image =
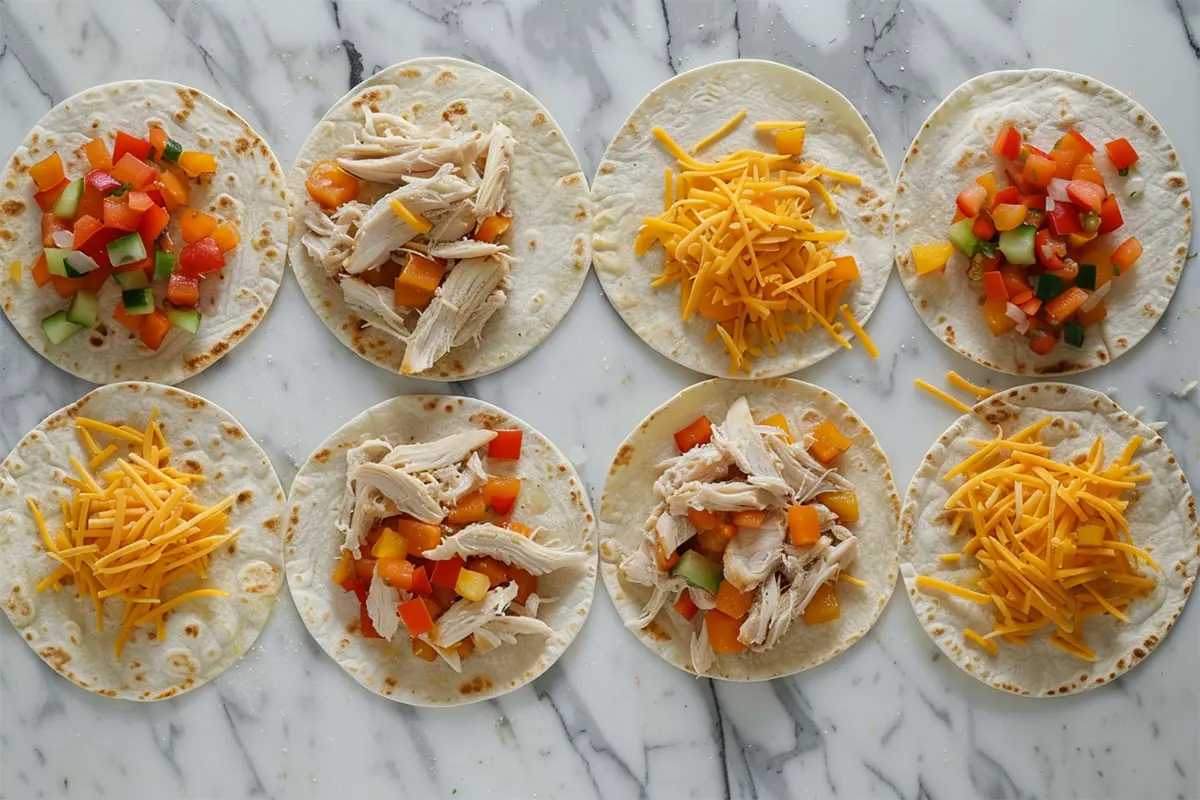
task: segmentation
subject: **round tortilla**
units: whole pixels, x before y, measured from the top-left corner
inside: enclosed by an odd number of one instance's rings
[[[879,616],[893,590],[898,570],[896,539],[900,503],[887,458],[871,430],[842,400],[818,386],[790,379],[769,379],[750,382],[709,380],[687,388],[653,412],[625,439],[612,463],[604,487],[600,510],[602,578],[620,617],[625,623],[639,616],[653,590],[622,579],[618,562],[642,543],[645,522],[657,504],[652,485],[662,470],[656,465],[679,454],[672,435],[703,414],[715,421],[723,420],[731,403],[745,395],[756,419],[779,412],[787,418],[791,431],[797,436],[814,428],[823,419],[830,419],[854,445],[837,462],[838,471],[854,484],[859,498],[860,520],[849,527],[859,541],[859,555],[850,573],[870,584],[864,588],[843,584],[837,592],[842,614],[836,621],[810,627],[798,619],[774,648],[761,653],[719,654],[705,676],[735,681],[761,681],[794,674],[831,660],[867,633]],[[644,644],[672,665],[694,674],[690,652],[693,625],[666,606],[647,627],[634,632]]]
[[[1097,391],[1065,384],[1043,383],[1014,388],[980,402],[939,437],[912,479],[902,512],[901,573],[918,620],[941,650],[970,675],[996,688],[1027,696],[1050,697],[1082,691],[1110,682],[1142,661],[1165,637],[1183,609],[1200,565],[1200,538],[1193,495],[1174,455],[1158,434]],[[943,511],[945,502],[963,480],[942,481],[941,474],[977,450],[965,440],[995,438],[997,425],[1008,435],[1048,416],[1056,419],[1043,430],[1043,442],[1055,448],[1048,457],[1058,461],[1086,455],[1096,436],[1103,436],[1105,452],[1115,457],[1136,434],[1146,441],[1135,457],[1154,477],[1141,485],[1126,514],[1134,544],[1149,552],[1162,569],[1154,595],[1136,601],[1126,610],[1133,623],[1127,625],[1108,615],[1089,617],[1084,623],[1083,639],[1097,654],[1091,665],[1051,645],[1047,630],[1033,635],[1024,647],[1001,642],[997,657],[965,644],[962,632],[967,626],[982,634],[993,629],[994,609],[954,597],[919,591],[914,583],[919,573],[955,582],[974,573],[968,562],[962,566],[940,562],[939,554],[961,550],[963,539],[952,537],[952,522]]]
[[[507,301],[485,325],[479,347],[472,342],[455,348],[418,377],[451,382],[483,376],[518,361],[546,338],[568,312],[583,285],[591,259],[589,235],[591,208],[586,178],[567,138],[545,107],[517,84],[485,67],[454,58],[420,58],[394,65],[368,78],[335,103],[306,139],[288,178],[296,224],[289,250],[290,264],[313,310],[344,345],[370,362],[399,374],[404,351],[404,343],[372,328],[366,328],[345,302],[340,287],[309,254],[302,243],[307,214],[320,209],[305,189],[306,176],[316,162],[333,158],[339,147],[353,142],[363,123],[361,107],[399,115],[425,128],[449,121],[458,130],[489,130],[496,120],[509,126],[516,141],[508,188],[513,227],[499,239],[517,261],[508,276]]]
[[[820,229],[847,229],[847,238],[834,246],[838,255],[854,255],[862,275],[843,300],[862,324],[874,313],[891,271],[892,253],[888,243],[889,211],[893,187],[890,169],[870,128],[847,98],[807,73],[770,61],[738,60],[707,65],[681,74],[653,89],[630,114],[608,148],[594,178],[592,196],[595,207],[592,242],[596,271],[609,301],[633,331],[657,352],[690,369],[719,377],[756,378],[780,376],[811,365],[842,348],[820,326],[789,336],[774,355],[765,352],[751,363],[751,373],[728,374],[729,354],[719,340],[707,341],[713,323],[697,315],[685,322],[681,317],[678,285],[652,289],[650,280],[664,271],[664,249],[657,245],[640,258],[634,254],[634,244],[643,216],[662,213],[664,169],[677,170],[677,161],[651,134],[652,127],[661,126],[686,149],[726,123],[742,107],[748,114],[736,131],[703,152],[703,157],[713,159],[742,148],[774,153],[773,139],[754,130],[755,121],[790,120],[807,121],[803,156],[862,177],[862,187],[844,183],[835,198],[841,213],[833,218],[820,206],[813,220]]]
[[[289,226],[288,207],[282,170],[267,143],[234,111],[199,90],[168,82],[144,80],[109,83],[86,90],[53,107],[36,125],[6,164],[0,188],[0,261],[5,267],[0,279],[0,306],[23,338],[56,366],[95,384],[137,379],[173,384],[197,374],[221,358],[249,334],[264,317],[282,280]],[[191,184],[190,206],[236,224],[241,240],[220,273],[201,282],[201,327],[196,335],[171,330],[158,351],[149,350],[135,335],[113,320],[112,314],[121,295],[116,281],[106,281],[101,293],[99,323],[90,331],[80,331],[59,345],[50,344],[41,327],[42,318],[69,305],[50,285],[38,288],[29,273],[43,250],[40,222],[43,215],[32,197],[37,190],[27,169],[57,150],[69,179],[83,177],[90,169],[82,148],[92,137],[103,136],[111,151],[117,129],[140,137],[156,121],[186,150],[208,151],[217,158],[218,170],[205,185]],[[168,229],[178,248],[183,244],[176,213]],[[7,270],[13,261],[21,263],[21,280],[14,283]],[[157,285],[154,292],[159,306],[165,296],[165,285]]]
[[[992,72],[969,80],[950,94],[932,113],[910,147],[898,174],[895,205],[895,250],[899,274],[919,315],[933,332],[956,351],[989,368],[1011,374],[1048,375],[1080,372],[1111,362],[1142,340],[1164,313],[1180,279],[1191,235],[1192,210],[1187,178],[1170,139],[1150,114],[1128,96],[1090,77],[1057,70],[1039,69]],[[1013,124],[1027,141],[1046,150],[1073,126],[1097,148],[1094,158],[1110,192],[1117,195],[1124,220],[1121,230],[1098,237],[1114,248],[1131,235],[1139,239],[1145,251],[1133,269],[1120,277],[1105,299],[1108,317],[1088,330],[1081,350],[1061,343],[1045,356],[1033,354],[1025,337],[1012,333],[993,337],[982,315],[983,290],[966,276],[967,257],[956,250],[942,273],[917,276],[911,257],[911,246],[945,239],[955,212],[955,195],[990,167],[1002,178],[1005,161],[991,151],[995,136],[1004,124]],[[1125,136],[1141,156],[1127,178],[1120,177],[1107,158],[1103,143]],[[1124,186],[1135,175],[1145,179],[1144,195],[1128,199]]]
[[[48,417],[21,440],[0,466],[0,571],[5,611],[23,640],[60,674],[83,688],[105,696],[137,701],[161,700],[189,691],[217,677],[251,647],[267,622],[282,583],[281,533],[286,505],[282,487],[265,453],[228,412],[196,395],[162,385],[130,382],[101,387]],[[197,588],[222,589],[230,596],[195,598],[166,614],[166,640],[154,641],[152,627],[137,627],[126,642],[120,661],[113,655],[124,603],[104,602],[104,630],[97,635],[92,600],[78,597],[71,586],[37,593],[34,589],[58,564],[44,555],[40,535],[25,498],[35,499],[51,533],[61,525],[60,499],[69,499],[72,490],[61,479],[72,472],[68,458],[73,455],[86,465],[90,455],[81,444],[72,421],[78,415],[143,429],[156,406],[160,425],[173,452],[170,463],[207,476],[195,491],[201,503],[214,504],[231,495],[238,499],[230,515],[230,529],[242,528],[229,547],[214,551],[206,580],[189,577],[168,588],[167,599]]]
[[[412,395],[397,397],[370,408],[338,429],[318,447],[298,472],[289,496],[290,514],[285,541],[285,567],[292,597],[308,630],[324,651],[362,686],[389,699],[416,706],[453,706],[481,701],[513,691],[540,676],[562,655],[584,624],[594,596],[596,565],[594,557],[581,566],[565,567],[539,577],[539,597],[555,599],[539,608],[538,617],[558,634],[552,640],[526,634],[485,654],[476,650],[457,673],[441,659],[428,663],[414,655],[403,625],[393,641],[363,638],[360,633],[360,610],[356,598],[329,580],[341,555],[344,535],[336,526],[346,480],[346,451],[368,439],[383,438],[395,445],[435,439],[480,428],[523,430],[522,458],[514,462],[492,461],[486,466],[490,474],[521,478],[523,486],[511,517],[592,554],[596,549],[596,527],[584,485],[567,459],[549,440],[522,420],[484,401],[456,396]]]

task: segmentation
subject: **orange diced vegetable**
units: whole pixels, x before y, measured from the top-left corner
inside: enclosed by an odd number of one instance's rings
[[[715,512],[704,509],[699,509],[687,507],[687,516],[692,525],[699,531],[715,529],[724,522],[724,515],[720,512]]]
[[[503,235],[511,226],[511,218],[503,215],[493,215],[481,221],[475,230],[473,238],[479,241],[487,243],[493,243],[498,237]]]
[[[428,662],[435,662],[438,658],[437,651],[429,644],[423,640],[418,638],[411,638],[411,645],[412,653],[418,658]]]
[[[401,603],[397,606],[398,614],[415,642],[417,637],[434,630],[434,621],[423,599],[418,597]],[[416,653],[414,644],[414,655]]]
[[[787,129],[778,130],[775,135],[775,144],[777,152],[782,155],[802,155],[805,137],[805,128],[800,127]]]
[[[1016,321],[1006,315],[1007,301],[1003,300],[989,300],[984,303],[982,311],[986,323],[994,336],[999,336],[1010,331],[1016,327]]]
[[[993,149],[996,154],[1011,160],[1015,160],[1019,157],[1022,143],[1022,136],[1012,125],[1005,125],[998,133],[993,145]]]
[[[956,198],[956,206],[965,218],[974,218],[980,213],[987,199],[987,191],[985,187],[976,182],[962,189]]]
[[[813,432],[813,441],[809,448],[809,452],[819,461],[824,464],[828,464],[852,446],[852,442],[844,436],[833,422],[827,419],[821,422]]]
[[[375,572],[391,587],[408,592],[412,589],[414,565],[404,558],[379,558],[376,562]]]
[[[521,486],[521,480],[517,478],[512,478],[489,476],[487,482],[483,488],[485,504],[497,514],[505,516],[511,513],[519,494]]]
[[[141,341],[152,350],[158,350],[172,326],[170,321],[161,310],[156,310],[149,314],[144,316],[139,331]]]
[[[369,584],[375,573],[376,559],[367,557],[362,558],[354,561],[355,576],[365,584]]]
[[[1100,302],[1088,311],[1080,311],[1077,318],[1079,323],[1086,327],[1098,323],[1107,317],[1106,305],[1102,302]]]
[[[339,585],[344,581],[353,576],[354,572],[354,562],[353,555],[350,551],[345,550],[334,569],[331,579],[333,583]]]
[[[94,170],[107,170],[111,169],[113,165],[111,155],[106,143],[102,138],[94,138],[84,145],[84,152],[90,166]]]
[[[1049,158],[1032,152],[1026,160],[1023,168],[1021,177],[1026,185],[1045,189],[1056,176],[1058,167],[1057,163]]]
[[[806,624],[811,625],[826,623],[838,619],[840,615],[840,606],[834,584],[826,582],[819,587],[803,613],[803,618]]]
[[[754,510],[747,510],[732,513],[730,519],[731,524],[739,528],[760,528],[765,519],[765,512]]]
[[[715,609],[731,617],[739,620],[746,616],[754,598],[754,592],[745,592],[740,590],[727,580],[722,579],[715,601]]]
[[[400,274],[395,281],[394,305],[398,308],[424,309],[431,301],[445,273],[444,264],[410,253]]]
[[[356,198],[360,190],[359,180],[343,170],[333,161],[325,160],[317,163],[310,172],[305,184],[310,197],[321,206],[328,209],[335,209]]]
[[[397,525],[398,532],[407,540],[409,555],[420,556],[427,551],[435,548],[441,543],[441,528],[437,525],[425,523],[414,519],[401,518]]]
[[[993,202],[997,189],[997,184],[995,176],[991,171],[980,175],[975,182],[984,187],[987,192],[987,196],[985,208],[990,210],[993,206]]]
[[[852,490],[847,491],[827,492],[817,496],[816,501],[824,506],[837,515],[840,521],[846,523],[856,523],[859,519],[859,508],[856,493]]]
[[[1090,294],[1079,287],[1072,287],[1067,289],[1054,299],[1046,303],[1044,308],[1047,319],[1054,324],[1062,324],[1084,304]]]
[[[220,223],[216,217],[195,209],[188,208],[183,210],[179,217],[182,236],[185,242],[190,244],[211,236]]]
[[[130,191],[128,194],[128,203],[132,211],[144,212],[155,206],[150,197],[146,192],[140,191]]]
[[[34,197],[36,203],[43,212],[50,212],[53,208],[59,197],[70,183],[65,179],[47,189],[36,193]]]
[[[860,272],[856,260],[853,256],[840,256],[833,259],[835,266],[826,273],[826,279],[829,281],[847,281],[858,280],[860,277]]]
[[[456,525],[463,525],[482,521],[486,513],[486,505],[482,489],[477,489],[459,500],[458,504],[447,514],[446,522]]]
[[[656,560],[656,564],[661,572],[666,572],[673,568],[679,561],[681,557],[678,553],[673,551],[669,554],[664,554],[661,547],[654,548]]]
[[[1130,268],[1139,259],[1144,249],[1136,237],[1131,237],[1126,240],[1113,251],[1111,259],[1112,265],[1122,272]]]
[[[986,242],[993,238],[997,230],[996,225],[988,212],[981,212],[974,220],[972,231],[976,238]]]
[[[729,542],[737,534],[737,527],[727,524],[723,524],[715,528],[699,532],[694,539],[696,549],[700,550],[719,561]]]
[[[787,514],[789,536],[792,544],[798,547],[812,545],[820,538],[820,522],[816,509],[810,506],[794,505],[788,507]]]
[[[215,157],[211,154],[192,151],[185,151],[180,154],[177,164],[190,177],[194,178],[204,174],[217,172],[217,165]]]
[[[1035,353],[1039,355],[1046,355],[1053,350],[1058,341],[1056,337],[1047,334],[1035,337],[1030,340],[1030,349]]]
[[[390,558],[397,559],[406,559],[408,552],[408,540],[397,531],[391,528],[384,528],[370,550],[372,556],[378,559]]]
[[[482,600],[490,587],[489,578],[484,574],[464,568],[459,571],[455,586],[455,590],[458,595],[473,602]]]
[[[432,562],[433,566],[430,580],[433,586],[452,590],[456,583],[458,574],[465,564],[463,560],[459,555],[454,555],[449,559]]]
[[[231,250],[239,244],[240,240],[240,236],[236,227],[230,222],[223,222],[212,232],[211,236],[223,253]]]
[[[163,197],[168,211],[173,212],[179,208],[187,205],[190,200],[190,189],[186,181],[181,179],[173,171],[166,171],[159,175],[158,182],[163,190]]]
[[[507,567],[504,563],[492,557],[485,556],[468,559],[465,567],[488,577],[490,588],[508,582],[510,578]]]
[[[789,443],[795,441],[786,418],[783,414],[775,414],[762,420],[760,424],[777,428],[785,432],[785,437]]]
[[[1025,221],[1028,211],[1027,207],[1022,204],[1000,204],[990,213],[996,230],[1001,231],[1013,230]]]
[[[111,176],[122,183],[130,185],[133,189],[140,190],[147,188],[158,178],[158,171],[145,163],[131,153],[125,153],[114,165],[111,171]]]
[[[503,527],[518,533],[529,538],[532,534],[532,529],[528,526],[521,522],[509,519],[511,520],[505,520],[501,527]]]
[[[31,271],[31,275],[35,283],[38,287],[42,287],[51,282],[52,275],[49,271],[44,251],[36,261]]]
[[[1096,166],[1092,155],[1088,154],[1083,157],[1073,171],[1071,176],[1072,180],[1084,180],[1093,182],[1104,188],[1105,186],[1102,176]]]
[[[159,159],[163,158],[165,152],[168,136],[164,129],[156,125],[152,125],[149,129],[149,140],[151,147],[150,157]]]
[[[698,609],[689,592],[683,591],[673,606],[676,612],[689,621],[693,618]]]
[[[708,443],[712,437],[712,428],[710,420],[706,416],[702,415],[689,425],[674,434],[675,441],[680,452],[685,452],[695,447]]]
[[[911,249],[911,253],[915,269],[918,275],[924,275],[942,269],[953,255],[953,244],[945,240],[927,244],[914,244]]]
[[[507,565],[507,571],[510,579],[516,583],[518,590],[515,601],[524,604],[528,599],[529,595],[535,593],[538,588],[538,577],[520,567],[513,565]]]
[[[29,168],[29,174],[39,189],[43,191],[53,188],[65,180],[65,171],[60,157],[56,151],[46,158]]]
[[[70,231],[71,227],[68,222],[59,218],[53,212],[48,212],[42,214],[41,225],[42,246],[52,248],[56,247],[54,240],[54,234],[63,231]]]
[[[1139,160],[1139,156],[1126,138],[1120,138],[1104,144],[1112,165],[1119,170],[1127,169]]]
[[[721,654],[733,654],[745,651],[748,647],[737,638],[742,624],[740,620],[732,617],[716,609],[705,612],[704,623],[707,628],[710,646],[714,653]]]

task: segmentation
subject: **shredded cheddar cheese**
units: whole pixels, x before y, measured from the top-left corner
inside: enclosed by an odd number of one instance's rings
[[[12,283],[16,284],[20,284],[22,276],[22,266],[20,262],[15,260],[10,263],[9,272],[9,278]]]
[[[847,303],[840,306],[840,311],[847,324],[859,339],[872,359],[877,359],[879,355],[878,349],[874,343],[852,313]]]
[[[86,466],[73,456],[68,458],[76,476],[62,479],[74,490],[70,501],[62,500],[63,525],[52,537],[41,510],[31,497],[26,500],[40,533],[45,553],[59,564],[35,589],[60,591],[67,580],[73,581],[77,595],[92,600],[98,633],[104,626],[103,601],[111,597],[125,602],[115,648],[118,659],[131,632],[140,625],[156,625],[160,641],[165,634],[165,613],[196,597],[227,597],[225,591],[203,588],[187,590],[167,599],[168,588],[190,576],[206,578],[211,554],[237,536],[240,530],[226,530],[234,498],[229,496],[210,508],[198,503],[191,487],[204,481],[204,476],[177,470],[166,463],[171,452],[153,413],[144,431],[76,416],[75,428],[90,458]],[[115,468],[94,475],[125,447],[128,452],[115,460]],[[101,434],[121,441],[101,447],[93,434]]]
[[[921,379],[915,379],[914,384],[919,388],[929,393],[942,401],[951,407],[963,413],[969,413],[971,408],[962,402],[938,388]]]
[[[677,283],[680,288],[680,314],[686,321],[698,314],[713,323],[708,339],[723,344],[730,356],[730,372],[749,372],[751,362],[765,353],[774,354],[789,335],[806,332],[818,325],[841,347],[851,348],[835,318],[851,283],[860,277],[852,256],[835,257],[831,247],[846,238],[846,230],[820,230],[814,220],[818,203],[836,217],[836,203],[823,181],[861,185],[861,178],[794,155],[802,146],[803,122],[758,122],[757,130],[795,133],[786,152],[776,154],[740,149],[715,162],[700,161],[693,155],[733,132],[746,116],[744,110],[686,152],[662,128],[654,127],[651,134],[677,159],[677,172],[665,170],[663,214],[644,217],[634,247],[639,257],[658,244],[665,250],[664,271],[650,282],[655,289]],[[869,340],[851,316],[846,322],[866,344]]]
[[[1083,642],[1083,622],[1090,616],[1105,614],[1128,624],[1127,609],[1132,602],[1153,592],[1157,581],[1139,568],[1142,561],[1150,570],[1161,570],[1150,554],[1134,544],[1125,515],[1131,501],[1124,494],[1152,477],[1131,461],[1143,441],[1135,436],[1117,459],[1105,466],[1104,440],[1097,436],[1088,453],[1063,464],[1048,457],[1053,449],[1041,443],[1041,430],[1053,420],[1049,417],[1006,438],[1001,433],[993,440],[966,440],[976,451],[944,474],[944,479],[961,478],[964,482],[951,493],[943,508],[955,517],[951,535],[966,540],[958,552],[940,554],[939,560],[962,571],[968,558],[977,571],[969,587],[924,574],[915,580],[921,592],[939,591],[995,609],[993,631],[981,635],[970,629],[963,630],[965,639],[995,656],[998,637],[1018,646],[1042,628],[1051,628],[1050,643],[1081,660],[1095,661],[1095,652]]]
[[[421,215],[410,211],[398,199],[392,199],[389,203],[389,207],[395,215],[405,222],[410,227],[419,233],[428,233],[432,228],[432,224],[425,218]]]
[[[979,399],[984,399],[995,394],[995,390],[982,387],[972,383],[961,376],[952,370],[947,372],[946,379],[951,385],[975,395]]]

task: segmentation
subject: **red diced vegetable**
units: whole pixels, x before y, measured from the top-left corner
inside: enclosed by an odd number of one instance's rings
[[[962,190],[956,198],[956,205],[965,217],[974,218],[979,214],[987,198],[987,191],[985,187],[977,183],[972,183]]]
[[[1110,194],[1105,198],[1100,210],[1100,225],[1098,229],[1099,234],[1109,233],[1117,230],[1122,227],[1124,223],[1123,216],[1115,196]]]
[[[75,223],[73,233],[73,241],[72,248],[78,250],[93,235],[105,227],[101,221],[93,217],[85,215],[78,218]]]
[[[52,212],[47,212],[42,214],[41,227],[42,242],[44,247],[56,247],[53,237],[55,233],[62,231],[70,231],[70,227],[69,223],[59,218]]]
[[[1020,155],[1022,140],[1020,133],[1011,125],[1006,125],[999,131],[994,143],[994,153],[1011,160],[1016,160]]]
[[[1044,334],[1030,339],[1030,349],[1035,353],[1039,355],[1046,355],[1050,353],[1057,343],[1057,338],[1048,334]]]
[[[1120,138],[1104,144],[1112,165],[1119,170],[1129,168],[1139,160],[1139,156],[1126,138]]]
[[[1020,204],[1024,205],[1029,209],[1035,209],[1044,211],[1046,206],[1046,194],[1036,193],[1034,194],[1020,194],[1018,200]]]
[[[431,582],[436,586],[440,586],[451,589],[455,587],[459,571],[464,567],[464,561],[460,556],[456,555],[449,559],[433,562],[434,566],[431,576]]]
[[[121,187],[122,184],[107,171],[97,169],[88,173],[85,179],[86,184],[102,194],[106,194]]]
[[[225,258],[215,241],[211,238],[205,238],[187,245],[180,251],[178,263],[180,269],[186,274],[198,277],[221,270],[225,265]]]
[[[116,138],[112,155],[113,164],[120,162],[124,155],[129,154],[140,160],[146,160],[149,156],[151,145],[147,140],[132,136],[122,131],[117,131]]]
[[[403,603],[399,604],[397,610],[411,636],[416,637],[434,630],[434,621],[424,601],[420,598],[414,598]]]
[[[114,320],[126,328],[133,333],[139,332],[144,315],[130,315],[126,313],[123,301],[119,300],[114,310]]]
[[[150,186],[158,177],[158,171],[132,155],[126,152],[114,165],[111,171],[111,176],[123,184],[128,184],[137,190],[142,190]]]
[[[105,226],[128,232],[137,231],[141,220],[142,214],[130,208],[122,198],[106,197],[103,201],[103,219]]]
[[[56,151],[46,158],[29,168],[29,175],[33,179],[39,190],[44,191],[55,187],[66,179],[64,168],[60,157]]]
[[[496,436],[489,444],[487,454],[489,459],[510,460],[518,460],[521,455],[523,432],[519,430],[495,430]]]
[[[415,568],[412,573],[411,592],[416,595],[425,596],[432,594],[432,586],[428,577],[425,565]]]
[[[192,308],[197,305],[199,298],[199,278],[176,271],[170,275],[168,282],[167,300],[175,306],[180,307]]]
[[[1035,316],[1041,307],[1042,301],[1035,297],[1020,305],[1019,308],[1028,316]]]
[[[361,633],[364,638],[371,639],[382,639],[382,637],[376,630],[370,616],[364,601],[360,601],[360,623]]]
[[[1105,187],[1103,178],[1095,165],[1092,155],[1087,155],[1082,159],[1073,172],[1071,176],[1073,180],[1088,180],[1099,185],[1103,188]]]
[[[1008,300],[1008,295],[1003,276],[997,271],[983,273],[982,280],[988,300]]]
[[[1004,189],[997,191],[993,197],[992,205],[990,210],[994,210],[998,206],[1004,204],[1014,204],[1019,202],[1020,192],[1016,186],[1009,186]]]
[[[1143,248],[1139,241],[1136,237],[1130,237],[1115,249],[1112,254],[1112,264],[1122,272],[1133,266],[1143,252]]]
[[[1095,153],[1096,147],[1089,142],[1083,135],[1079,133],[1076,129],[1072,128],[1067,133],[1064,139],[1072,140],[1079,145],[1086,154]]]
[[[1062,258],[1067,255],[1067,248],[1065,243],[1058,239],[1052,237],[1050,229],[1045,228],[1038,231],[1035,241],[1035,253],[1039,263],[1049,270],[1057,270],[1062,269],[1064,265]]]
[[[708,443],[712,437],[712,426],[710,421],[706,416],[702,415],[689,425],[674,434],[675,441],[680,452],[686,452],[695,447]]]
[[[144,212],[150,209],[154,205],[150,199],[149,195],[141,191],[130,191],[128,197],[128,203],[131,209],[135,211]]]
[[[139,331],[141,341],[152,350],[158,350],[172,326],[171,322],[161,311],[156,309],[152,314],[145,315]]]
[[[1106,195],[1105,190],[1100,186],[1090,181],[1084,180],[1072,180],[1068,185],[1066,191],[1069,198],[1077,207],[1099,214]]]
[[[89,216],[99,219],[103,219],[103,204],[104,194],[93,187],[89,185],[85,181],[79,205],[78,205],[76,217]]]
[[[976,217],[973,226],[973,233],[975,237],[983,241],[989,241],[995,234],[997,229],[990,216],[985,211]]]
[[[1018,266],[1006,264],[998,269],[1003,280],[1007,295],[1013,302],[1017,302],[1016,298],[1025,293],[1030,292],[1030,285],[1022,269]]]
[[[1078,209],[1072,203],[1060,202],[1055,202],[1053,209],[1048,212],[1050,220],[1050,227],[1057,236],[1067,236],[1074,233],[1081,233],[1083,229],[1080,222]]]
[[[683,591],[678,599],[673,606],[676,612],[690,622],[697,612],[698,608],[692,599],[689,591]]]
[[[520,492],[521,482],[519,478],[512,478],[489,476],[483,490],[485,503],[494,512],[502,516],[506,516],[511,513]]]
[[[161,206],[153,205],[143,214],[139,227],[139,231],[144,238],[153,242],[166,228],[169,222],[169,215]],[[148,247],[147,254],[152,253],[152,248]]]

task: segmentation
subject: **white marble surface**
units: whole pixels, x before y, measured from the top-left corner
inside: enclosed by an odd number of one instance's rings
[[[43,665],[6,624],[0,625],[0,797],[179,798],[398,796],[409,798],[623,797],[1194,798],[1200,790],[1199,610],[1190,607],[1166,643],[1128,677],[1086,695],[1040,702],[1010,697],[978,683],[938,656],[901,594],[894,597],[873,632],[843,656],[800,677],[755,685],[717,684],[672,670],[623,631],[602,589],[583,633],[557,666],[534,684],[494,702],[450,710],[412,710],[361,690],[314,646],[285,596],[255,651],[214,684],[179,700],[148,706],[116,703],[77,690]],[[930,0],[739,2],[728,0],[476,0],[387,2],[295,0],[11,1],[0,3],[0,151],[7,153],[53,102],[95,83],[138,76],[171,79],[206,89],[250,118],[288,165],[314,120],[354,82],[378,67],[418,55],[455,55],[498,69],[532,91],[553,111],[591,173],[611,133],[644,93],[677,70],[737,55],[776,59],[812,72],[850,96],[872,124],[893,167],[927,112],[962,80],[989,69],[1042,65],[1084,71],[1127,91],[1149,108],[1173,137],[1194,182],[1200,178],[1200,6],[1195,0],[1104,2]],[[448,388],[494,401],[536,425],[575,459],[595,495],[619,441],[653,407],[700,377],[675,366],[632,337],[591,279],[559,331],[527,359],[494,376]],[[286,485],[312,447],[356,412],[395,394],[440,388],[390,375],[349,354],[320,324],[289,277],[263,326],[229,357],[185,385],[230,409],[262,442]],[[914,376],[937,380],[949,367],[999,386],[1013,385],[955,356],[928,334],[894,279],[870,328],[884,353],[874,364],[860,350],[835,356],[801,375],[842,395],[875,427],[902,486],[952,413],[912,388]],[[1200,284],[1188,275],[1160,326],[1131,355],[1080,380],[1169,423],[1165,433],[1193,479],[1200,479],[1200,405],[1178,391],[1199,374]],[[89,388],[39,359],[4,322],[0,326],[0,450],[7,450],[37,420]]]

